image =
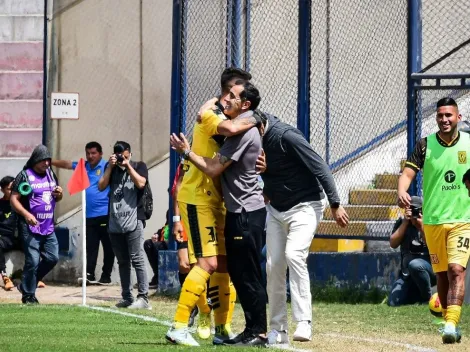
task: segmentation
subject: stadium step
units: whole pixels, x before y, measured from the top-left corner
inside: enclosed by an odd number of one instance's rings
[[[345,205],[344,207],[348,214],[351,219],[358,220],[371,220],[380,221],[393,220],[397,220],[402,213],[402,210],[398,206],[394,206],[370,205]],[[327,207],[324,214],[324,220],[333,220],[331,209]]]
[[[388,205],[392,206],[397,204],[397,191],[390,189],[357,189],[350,191],[350,204],[355,205]]]
[[[389,189],[396,190],[398,185],[398,180],[400,175],[396,174],[379,174],[375,176],[375,188],[378,189]]]
[[[321,235],[339,235],[352,238],[359,236],[384,237],[390,236],[392,230],[395,223],[395,220],[381,221],[350,221],[349,225],[345,228],[342,228],[337,225],[335,221],[331,220],[326,220],[321,222],[317,230],[316,234]]]

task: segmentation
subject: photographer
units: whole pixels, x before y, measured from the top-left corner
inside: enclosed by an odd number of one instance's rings
[[[418,303],[428,303],[432,293],[430,288],[436,284],[436,277],[432,270],[429,253],[425,240],[422,221],[422,197],[413,196],[411,199],[411,205],[405,209],[405,218],[397,220],[392,234],[390,238],[390,246],[393,248],[400,246],[401,258],[401,271],[399,279],[393,285],[388,300],[388,306],[397,306]]]
[[[119,308],[142,309],[151,309],[148,300],[148,293],[149,285],[146,270],[143,245],[145,221],[146,217],[141,202],[148,176],[148,170],[145,162],[131,162],[131,147],[127,142],[119,141],[114,145],[113,154],[109,157],[109,162],[103,175],[99,182],[98,187],[102,192],[109,184],[109,211],[108,230],[113,250],[118,260],[119,270],[122,292],[122,300],[115,305]],[[135,301],[131,291],[131,263],[136,272],[138,289],[137,299]]]

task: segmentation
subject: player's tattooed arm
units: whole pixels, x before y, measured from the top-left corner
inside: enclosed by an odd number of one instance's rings
[[[229,137],[243,133],[255,126],[257,123],[256,119],[252,116],[249,117],[239,118],[232,120],[227,119],[219,123],[217,127],[217,132],[224,136]]]
[[[230,160],[229,158],[225,156],[220,154],[221,153],[217,153],[217,158],[222,166],[225,166]]]
[[[229,120],[235,125],[246,125],[253,126],[257,124],[257,123],[256,119],[252,116],[248,116],[250,117],[238,118],[233,120]]]

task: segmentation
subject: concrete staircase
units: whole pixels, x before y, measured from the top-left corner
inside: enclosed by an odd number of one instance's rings
[[[330,208],[325,209],[324,219],[320,224],[316,234],[325,235],[335,235],[350,236],[350,239],[327,239],[315,238],[310,248],[311,252],[328,252],[364,251],[366,241],[353,238],[359,236],[389,237],[393,228],[395,222],[403,212],[397,205],[397,187],[399,174],[377,174],[370,188],[354,189],[350,191],[349,203],[345,208],[350,217],[350,224],[346,229],[340,228],[333,219]],[[402,168],[404,164],[402,161]]]
[[[0,171],[0,178],[8,174],[14,176],[18,173],[36,145],[41,143],[42,137],[43,68],[43,0],[2,0],[0,4]]]

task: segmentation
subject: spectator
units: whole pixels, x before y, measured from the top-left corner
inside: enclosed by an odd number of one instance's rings
[[[145,222],[146,218],[142,200],[144,189],[148,181],[148,169],[144,162],[131,162],[131,147],[127,142],[119,141],[114,146],[114,153],[110,156],[108,165],[98,184],[99,190],[105,190],[109,184],[110,188],[108,231],[113,249],[118,261],[122,293],[122,300],[115,305],[119,308],[142,309],[151,309],[148,299],[148,282],[144,257],[143,243]],[[136,272],[138,289],[137,299],[135,301],[131,290],[131,263]]]
[[[51,156],[46,146],[40,144],[34,150],[23,170],[17,176],[13,184],[10,202],[13,209],[19,216],[20,232],[23,236],[23,243],[25,254],[25,262],[22,281],[18,288],[22,295],[22,304],[39,304],[35,295],[35,291],[39,281],[43,279],[45,275],[51,271],[58,261],[58,242],[54,230],[54,214],[56,203],[62,199],[63,193],[56,176],[50,167],[51,163]]]
[[[169,234],[168,219],[168,211],[167,213],[167,220],[164,226],[152,235],[151,239],[147,239],[144,243],[144,249],[153,272],[153,276],[149,284],[149,289],[157,289],[158,285],[158,252],[161,250],[168,250],[168,238]]]
[[[10,176],[5,176],[0,181],[0,186],[3,196],[0,200],[0,271],[4,284],[4,289],[8,291],[14,287],[12,280],[7,276],[6,272],[5,253],[14,250],[21,250],[22,246],[20,238],[18,237],[17,224],[17,216],[15,212],[12,212],[10,200],[14,178]]]
[[[433,273],[428,249],[425,241],[422,220],[422,198],[415,196],[411,198],[411,206],[407,208],[403,219],[398,219],[394,227],[390,240],[390,246],[393,248],[400,246],[401,258],[401,271],[400,276],[397,281],[393,284],[388,300],[388,306],[397,306],[418,303],[428,303],[432,294],[431,287],[436,285],[436,275]]]
[[[109,197],[108,198],[109,188],[108,186],[101,193],[98,188],[98,182],[105,170],[107,163],[102,157],[102,146],[96,142],[90,142],[85,145],[86,160],[85,165],[90,182],[90,186],[86,190],[86,225],[87,235],[86,239],[87,269],[87,283],[92,284],[96,284],[107,285],[111,284],[111,275],[114,263],[114,254],[107,229]],[[103,263],[101,278],[96,282],[95,274],[100,242],[102,243],[103,249]],[[67,160],[52,160],[52,165],[59,168],[74,170],[78,163]]]

